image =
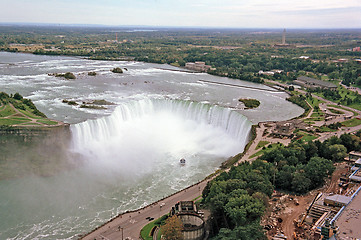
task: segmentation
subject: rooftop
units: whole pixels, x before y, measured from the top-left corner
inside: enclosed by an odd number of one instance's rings
[[[343,204],[343,205],[347,205],[350,202],[351,198],[352,197],[348,197],[343,195],[334,194],[336,195],[331,195],[326,197],[325,200],[332,201]]]
[[[334,88],[338,87],[334,84],[330,82],[319,80],[312,78],[304,76],[301,76],[296,79],[303,82],[304,82],[308,83],[306,84],[316,85],[329,88]]]
[[[336,221],[336,224],[339,228],[338,234],[337,234],[339,238],[336,239],[360,239],[361,237],[360,216],[361,218],[361,194],[359,193],[354,196],[352,200],[345,208]],[[358,190],[360,190],[361,188],[360,186]]]
[[[349,152],[350,155],[360,156],[361,158],[361,152],[353,151]]]

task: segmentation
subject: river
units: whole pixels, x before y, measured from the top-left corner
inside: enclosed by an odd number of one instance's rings
[[[0,239],[73,239],[79,234],[87,232],[121,212],[142,207],[196,182],[213,172],[229,157],[243,151],[248,140],[251,125],[261,121],[286,120],[302,114],[303,110],[297,106],[285,100],[288,95],[263,85],[237,80],[213,76],[203,73],[186,73],[172,66],[137,62],[107,61],[97,61],[74,57],[54,56],[41,56],[28,54],[0,52],[0,90],[9,93],[18,92],[25,97],[32,99],[36,106],[50,118],[70,123],[70,138],[65,142],[60,159],[58,154],[52,154],[51,146],[46,146],[47,151],[38,150],[31,152],[19,150],[21,146],[13,146],[18,152],[15,159],[0,159],[1,167],[7,169],[7,173],[21,169],[22,177],[8,178],[0,181]],[[51,152],[45,156],[51,162],[65,161],[70,167],[47,176],[36,174],[34,161],[39,157],[44,158],[44,152]],[[96,100],[105,100],[115,105],[105,105],[106,109],[91,109],[78,107],[84,102],[90,102]],[[245,109],[238,98],[256,98],[262,103],[257,109]],[[76,77],[75,81],[56,77],[52,73],[73,72]],[[124,69],[124,74],[116,74],[109,71],[116,66]],[[63,103],[63,99],[77,102],[80,105],[70,105]],[[180,158],[185,158],[187,162],[184,166],[179,164]],[[95,71],[97,76],[88,76],[88,71]]]

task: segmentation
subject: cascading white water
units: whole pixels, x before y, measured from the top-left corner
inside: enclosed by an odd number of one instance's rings
[[[201,155],[223,158],[242,152],[249,138],[251,123],[242,115],[230,109],[208,104],[189,101],[164,99],[145,99],[137,101],[132,101],[120,104],[110,116],[77,124],[72,127],[74,143],[74,151],[82,154],[90,162],[99,167],[108,167],[113,171],[119,170],[124,173],[146,173],[156,164],[158,166],[165,162],[176,162],[181,158],[191,159]]]

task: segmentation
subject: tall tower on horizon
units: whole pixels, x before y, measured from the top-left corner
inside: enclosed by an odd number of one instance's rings
[[[283,30],[282,39],[282,45],[285,45],[286,43],[286,29]]]
[[[114,41],[118,42],[117,33],[116,34],[116,40]]]

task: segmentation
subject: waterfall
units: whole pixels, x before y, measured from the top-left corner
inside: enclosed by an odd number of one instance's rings
[[[102,162],[115,161],[128,164],[146,164],[144,160],[140,161],[139,159],[160,159],[161,151],[168,156],[162,158],[181,158],[197,154],[219,156],[223,158],[242,152],[249,139],[251,124],[246,117],[231,109],[208,104],[191,101],[164,99],[143,99],[145,100],[132,101],[121,103],[111,115],[93,120],[89,120],[72,126],[74,150],[86,156],[87,159],[92,158]]]

